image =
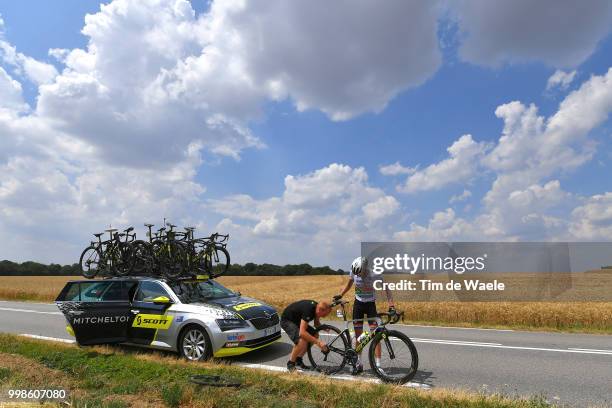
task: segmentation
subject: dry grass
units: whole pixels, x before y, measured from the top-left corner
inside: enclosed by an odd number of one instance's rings
[[[497,327],[506,327],[537,330],[552,330],[601,333],[612,333],[612,302],[414,302],[399,301],[396,306],[406,312],[406,322],[421,324],[430,324],[460,326]],[[263,300],[276,307],[282,309],[292,302],[299,299],[329,299],[339,292],[347,277],[340,276],[302,276],[292,277],[229,276],[218,278],[221,283],[248,296]],[[66,282],[75,277],[0,277],[0,298],[11,300],[53,301]],[[379,307],[386,307],[384,301]]]
[[[0,276],[0,298],[7,300],[22,300],[48,302],[54,301],[60,291],[68,280],[78,279],[78,277],[62,276]]]

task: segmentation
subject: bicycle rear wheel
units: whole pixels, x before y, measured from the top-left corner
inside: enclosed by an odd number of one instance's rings
[[[154,264],[154,260],[153,251],[149,243],[141,240],[138,240],[131,243],[133,249],[134,263],[133,273],[136,275],[151,273],[153,270]]]
[[[215,245],[210,252],[204,255],[203,260],[205,270],[211,278],[215,278],[224,274],[228,269],[230,265],[230,257],[229,253],[225,247]]]
[[[409,381],[415,376],[418,366],[418,354],[416,348],[408,336],[398,331],[388,330],[387,332],[377,336],[372,342],[369,349],[369,359],[371,367],[374,372],[382,381],[390,383],[403,384]],[[380,364],[376,363],[375,349],[380,344],[381,353]]]
[[[170,279],[179,277],[186,269],[186,256],[185,252],[181,246],[174,242],[161,243],[159,249],[158,257],[161,273]]]
[[[117,276],[124,276],[129,275],[132,271],[134,267],[136,259],[135,260],[133,248],[127,243],[120,243],[115,247],[115,251],[113,253],[115,256],[114,267],[115,265],[115,272]]]
[[[319,348],[311,343],[308,347],[307,353],[311,364],[314,369],[328,375],[336,373],[342,370],[346,363],[346,353],[349,346],[345,337],[339,329],[333,326],[324,324],[315,329],[317,337],[321,337],[324,342],[328,345],[329,351],[325,353]]]
[[[91,279],[95,277],[99,272],[101,267],[100,262],[101,255],[97,249],[93,246],[89,246],[81,254],[79,263],[81,268],[82,275],[86,278]]]

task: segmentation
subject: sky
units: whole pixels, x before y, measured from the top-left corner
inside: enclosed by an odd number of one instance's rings
[[[347,268],[365,241],[609,241],[612,236],[612,34],[612,4],[608,1],[542,1],[535,3],[526,0],[420,1],[289,1],[116,0],[109,2],[71,0],[58,3],[32,0],[0,4],[0,260],[74,263],[95,233],[109,227],[135,227],[143,238],[145,222],[195,226],[202,237],[216,231],[230,234],[229,249],[234,262],[307,263]]]

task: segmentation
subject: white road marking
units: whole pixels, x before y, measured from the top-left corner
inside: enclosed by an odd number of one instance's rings
[[[359,381],[377,383],[382,383],[380,379],[375,378],[359,376],[341,375],[330,375],[329,378],[333,379],[351,381]],[[262,364],[250,363],[239,363],[238,366],[249,368],[263,369],[264,370],[279,372],[287,372],[288,370],[284,367],[275,366]],[[427,390],[431,389],[430,385],[419,383],[410,382],[402,385],[405,387],[423,389]],[[318,375],[314,372],[302,371],[298,372],[303,373],[309,375]]]
[[[397,323],[399,324],[395,324],[396,326],[415,327],[432,328],[447,329],[470,330],[492,331],[507,332],[512,332],[516,330],[511,329],[506,329],[484,328],[461,327],[445,326],[422,325],[410,324],[401,324]]]
[[[45,314],[58,315],[62,315],[62,313],[61,312],[57,312],[41,311],[27,309],[7,308],[0,307],[0,311],[6,311],[21,312],[30,313]]]
[[[4,300],[0,300],[0,303],[17,303],[31,305],[29,304],[34,304],[50,306],[55,306],[55,303],[45,303],[39,302],[21,301],[16,301]]]
[[[414,343],[424,343],[448,345],[460,346],[483,347],[506,349],[526,350],[568,353],[590,354],[603,355],[612,355],[612,350],[581,349],[575,348],[561,349],[547,348],[520,346],[506,346],[499,343],[486,343],[463,341],[459,341],[436,339],[426,339],[412,338]],[[321,335],[328,336],[333,336],[336,334],[326,333],[321,333]],[[392,340],[402,341],[398,339],[394,339]]]
[[[426,343],[447,344],[473,345],[492,346],[503,346],[499,343],[477,342],[467,341],[443,340],[439,339],[415,338],[410,338],[414,342]]]
[[[584,351],[599,352],[608,353],[612,353],[612,350],[596,349],[578,348],[567,348],[570,350]]]
[[[66,343],[70,343],[71,344],[75,343],[75,340],[65,339],[38,335],[28,334],[21,334],[21,337],[22,336],[35,339],[51,341]]]

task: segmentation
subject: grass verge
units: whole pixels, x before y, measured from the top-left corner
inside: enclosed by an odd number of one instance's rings
[[[202,363],[189,363],[159,354],[130,354],[114,348],[79,348],[75,346],[37,341],[10,335],[0,335],[0,367],[3,394],[7,388],[62,387],[68,390],[74,407],[231,407],[353,407],[357,406],[396,407],[498,407],[527,408],[548,406],[542,399],[510,399],[500,395],[489,396],[461,391],[437,389],[426,391],[394,386],[361,382],[343,383],[326,378],[284,373],[273,373],[212,362]],[[188,383],[187,378],[195,374],[212,374],[235,378],[244,384],[239,388],[207,388]]]

